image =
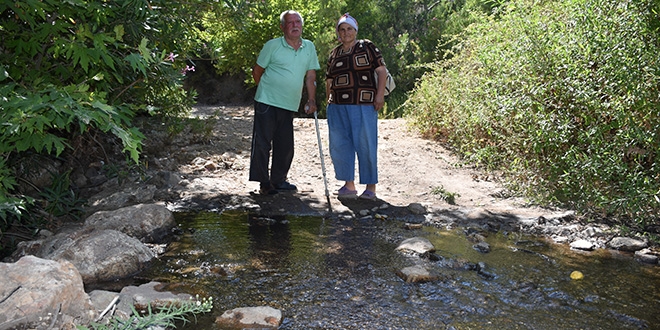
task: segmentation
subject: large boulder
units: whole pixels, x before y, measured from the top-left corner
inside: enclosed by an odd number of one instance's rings
[[[74,264],[80,273],[85,283],[90,283],[113,280],[130,276],[144,269],[145,265],[156,257],[154,252],[138,240],[118,231],[112,230],[100,230],[91,232],[74,241],[61,247],[48,256],[52,260],[67,260]]]
[[[144,242],[152,243],[160,241],[169,234],[171,230],[176,224],[173,214],[164,205],[154,204],[139,204],[118,209],[111,211],[100,211],[93,214],[85,220],[85,226],[100,229],[111,229],[123,232],[129,236],[136,238]]]
[[[116,230],[94,230],[90,228],[83,228],[76,231],[63,232],[45,239],[22,243],[12,257],[13,260],[29,254],[45,259],[69,261],[77,268],[85,284],[125,278],[138,272],[156,256],[154,252],[138,240]]]
[[[152,202],[155,193],[157,189],[155,185],[128,185],[118,192],[111,189],[107,189],[96,195],[91,197],[88,201],[88,205],[86,208],[86,214],[91,214],[98,211],[109,210],[115,210],[124,207],[144,203]]]
[[[93,319],[95,311],[88,295],[85,293],[82,278],[72,263],[63,260],[57,261],[41,259],[33,256],[26,256],[13,263],[0,263],[0,299],[0,329],[22,328],[39,329],[52,328],[56,329],[73,328],[74,324],[85,324]]]

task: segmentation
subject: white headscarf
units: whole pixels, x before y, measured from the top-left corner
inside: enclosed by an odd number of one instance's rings
[[[356,19],[351,16],[350,15],[349,13],[345,13],[339,20],[336,26],[337,30],[342,23],[346,23],[353,27],[356,31],[357,33],[358,29],[358,24]]]

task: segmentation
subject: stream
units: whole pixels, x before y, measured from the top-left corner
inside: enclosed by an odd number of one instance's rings
[[[475,250],[464,229],[449,230],[429,227],[407,231],[401,222],[392,220],[304,217],[268,218],[239,211],[229,212],[175,213],[182,234],[141,278],[168,283],[168,289],[213,298],[214,310],[178,328],[183,329],[220,329],[213,321],[227,309],[252,306],[270,306],[281,310],[283,315],[282,329],[660,329],[660,267],[640,264],[627,255],[604,250],[588,253],[572,251],[567,247],[517,233],[481,233],[491,248],[490,253],[481,253]],[[395,248],[405,239],[416,236],[428,238],[437,249],[434,260],[425,260],[396,252]],[[419,263],[440,277],[437,281],[422,283],[407,283],[397,276],[396,271]],[[569,274],[579,270],[585,277],[574,281]]]

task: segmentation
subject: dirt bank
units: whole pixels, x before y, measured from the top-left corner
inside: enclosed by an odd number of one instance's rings
[[[292,194],[281,194],[271,197],[257,196],[258,183],[248,181],[249,158],[252,126],[252,106],[228,106],[206,107],[199,106],[194,109],[193,115],[206,120],[213,128],[211,138],[201,139],[190,133],[179,134],[169,145],[164,146],[161,139],[156,136],[147,134],[145,150],[151,159],[150,163],[169,171],[180,173],[184,178],[184,184],[172,189],[165,198],[170,202],[189,207],[218,208],[248,200],[257,200],[262,212],[271,213],[303,214],[317,212],[325,213],[329,210],[325,190],[313,116],[295,118],[295,156],[288,180],[297,185],[299,192]],[[545,214],[551,211],[529,205],[523,198],[505,198],[504,190],[497,178],[464,164],[448,150],[437,143],[422,138],[415,132],[410,130],[404,118],[379,121],[379,182],[377,190],[379,201],[373,203],[404,207],[412,203],[419,203],[432,209],[485,209],[492,212],[516,214],[529,217]],[[334,169],[328,153],[327,125],[325,120],[319,119],[320,130],[332,211],[338,215],[355,205],[340,202],[334,195],[343,183],[334,179]]]

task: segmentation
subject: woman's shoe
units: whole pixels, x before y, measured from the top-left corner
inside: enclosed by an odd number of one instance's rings
[[[345,186],[341,188],[340,188],[337,194],[339,199],[353,199],[357,198],[357,190],[351,190],[345,187]]]
[[[371,200],[375,200],[377,197],[374,191],[366,190],[359,196],[360,199]]]

